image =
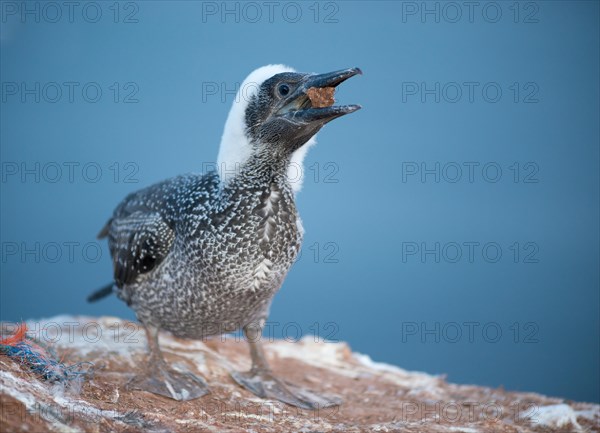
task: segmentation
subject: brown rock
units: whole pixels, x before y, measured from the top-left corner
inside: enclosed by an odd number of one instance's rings
[[[341,395],[345,402],[340,407],[313,411],[302,410],[274,401],[260,399],[238,386],[229,376],[229,370],[249,368],[249,358],[245,341],[229,335],[202,342],[178,339],[166,334],[161,334],[161,345],[168,362],[204,376],[211,388],[212,393],[196,400],[180,402],[140,391],[127,391],[123,385],[146,361],[145,335],[137,324],[110,317],[97,318],[60,316],[52,319],[28,323],[31,335],[51,341],[54,349],[66,365],[88,360],[95,364],[95,373],[78,386],[63,387],[42,381],[12,358],[0,355],[0,432],[152,432],[375,432],[438,432],[469,433],[587,432],[600,431],[600,405],[577,403],[530,393],[519,393],[481,387],[450,384],[443,378],[374,362],[367,356],[351,352],[346,343],[315,342],[313,336],[294,343],[283,341],[266,342],[265,347],[274,371],[287,380],[318,391]]]

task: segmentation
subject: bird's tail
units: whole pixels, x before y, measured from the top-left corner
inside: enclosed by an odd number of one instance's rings
[[[114,284],[112,281],[111,283],[97,290],[91,294],[87,297],[87,301],[91,303],[91,302],[95,302],[113,293],[114,289]]]

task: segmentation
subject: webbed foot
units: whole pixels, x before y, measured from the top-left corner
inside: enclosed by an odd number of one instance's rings
[[[150,352],[150,356],[147,364],[144,373],[131,379],[126,385],[126,389],[133,390],[141,390],[164,396],[176,400],[191,400],[207,394],[210,392],[206,381],[201,377],[195,375],[190,372],[181,372],[170,368],[164,359],[158,343],[158,328],[146,325],[145,329]]]
[[[318,395],[307,389],[284,382],[276,377],[268,370],[253,369],[247,372],[233,372],[231,375],[236,382],[259,397],[264,398],[274,399],[300,408],[312,410],[340,405],[342,401],[338,396],[330,396]]]
[[[191,400],[205,395],[210,392],[207,384],[202,378],[190,373],[184,373],[161,366],[150,370],[143,374],[133,378],[126,384],[126,388],[130,390],[141,390],[164,396],[176,400]]]

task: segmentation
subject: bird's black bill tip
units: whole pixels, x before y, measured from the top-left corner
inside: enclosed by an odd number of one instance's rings
[[[357,104],[352,104],[350,105],[345,105],[315,108],[311,108],[295,111],[286,112],[284,116],[288,118],[291,121],[298,124],[307,124],[317,122],[323,124],[340,117],[357,111],[363,107]]]
[[[319,88],[330,87],[336,87],[343,82],[352,77],[356,75],[362,75],[363,73],[361,69],[357,67],[354,67],[322,74],[313,75],[309,77],[307,81],[305,86],[306,88],[315,87]]]

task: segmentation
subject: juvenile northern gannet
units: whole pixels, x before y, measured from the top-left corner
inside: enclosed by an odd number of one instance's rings
[[[151,355],[145,372],[127,384],[132,389],[141,389],[180,400],[186,400],[202,396],[209,391],[203,378],[173,370],[164,361],[158,343],[158,330],[166,330],[179,337],[198,339],[242,329],[249,343],[252,362],[251,371],[232,373],[232,377],[242,386],[261,397],[272,398],[303,408],[315,408],[339,404],[339,399],[323,397],[301,388],[285,384],[272,374],[259,341],[272,299],[281,286],[300,249],[303,231],[295,204],[295,195],[301,183],[297,176],[298,168],[316,133],[329,121],[360,109],[358,105],[314,107],[306,93],[309,88],[334,87],[362,71],[354,68],[322,74],[298,73],[284,65],[267,65],[252,72],[242,84],[228,116],[222,137],[216,171],[201,175],[182,175],[156,184],[128,195],[118,206],[100,234],[100,239],[107,236],[114,267],[114,283],[89,297],[93,301],[113,291],[133,309],[146,331]]]

